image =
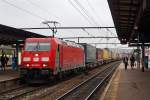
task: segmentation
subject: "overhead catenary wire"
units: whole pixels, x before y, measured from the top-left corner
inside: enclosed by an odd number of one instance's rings
[[[75,5],[71,0],[67,0],[71,5],[73,8],[76,8],[74,9],[82,15],[83,18],[84,16],[84,18],[89,24],[93,24],[94,23],[90,23],[92,22],[83,14],[79,8],[75,6]]]
[[[92,26],[94,27],[85,26],[81,26],[75,27],[71,26],[69,27],[57,27],[57,29],[78,29],[76,30],[80,29],[84,29],[82,28],[87,29],[102,29],[111,28],[109,29],[114,28],[116,27],[113,27],[110,26],[109,28],[108,26],[98,27]],[[20,29],[29,30],[33,30],[36,29],[34,30],[39,29],[50,29],[47,27],[32,27],[34,28],[30,27],[31,28],[27,27],[29,28],[18,28]],[[52,28],[54,28],[53,26]]]
[[[83,28],[82,30],[88,34],[89,35],[93,37],[96,37],[94,36],[87,31]]]
[[[94,9],[89,1],[90,0],[87,0],[87,3],[93,12],[96,12],[95,9]]]
[[[40,16],[39,15],[27,10],[16,5],[12,3],[11,3],[7,0],[0,0],[16,8],[29,14],[33,16],[43,20],[43,19],[46,20],[46,19]]]
[[[93,12],[95,12],[95,14],[94,14],[96,17],[97,19],[98,17],[95,10],[92,6],[90,2],[88,1],[90,0],[87,0],[87,3]],[[107,31],[111,33],[111,35],[115,35],[114,36],[116,35],[109,29],[106,29]],[[104,24],[103,22],[102,24]],[[101,22],[102,22],[102,21],[101,20]]]
[[[29,14],[33,16],[43,20],[48,20],[46,19],[45,18],[38,15],[25,9],[18,6],[14,4],[9,2],[6,0],[0,0],[3,2],[13,7],[17,8],[17,9]]]
[[[97,19],[98,17],[95,10],[92,6],[90,2],[88,1],[90,0],[87,0],[87,3],[92,11],[96,13],[94,14],[96,17]],[[105,29],[113,35],[115,35],[111,30],[107,29]],[[102,24],[104,24],[103,22]],[[102,22],[102,21],[101,20],[101,22]],[[101,41],[101,40],[100,39],[100,41]]]
[[[30,0],[25,0],[28,2],[32,5],[46,13],[53,16],[59,20],[60,18],[55,15],[51,12],[43,7],[42,7],[39,5]]]
[[[113,33],[110,29],[106,29],[107,31],[111,33],[111,35],[116,36],[115,33]]]
[[[90,16],[88,11],[84,8],[80,2],[76,0],[74,0],[75,2],[82,11],[83,12],[82,15],[84,13],[88,19],[89,19],[97,26],[98,25],[99,27],[99,24],[94,20],[92,16]],[[90,35],[94,37],[93,35],[92,35],[84,29],[81,29],[88,34],[89,35]],[[71,2],[71,1],[70,0],[70,2]],[[73,2],[72,3],[73,5]]]
[[[74,0],[74,1],[82,11],[94,24],[99,26],[99,25],[95,20],[84,7],[78,0]]]
[[[89,1],[90,0],[87,0],[87,3],[89,7],[94,13],[95,17],[100,20],[102,24],[104,24],[101,20],[97,14],[96,10],[94,8]]]
[[[93,21],[93,22],[97,27],[97,25],[100,26],[99,23],[97,23],[93,17],[92,17],[90,13],[89,15],[89,13],[84,7],[78,0],[74,0],[81,9],[88,17],[89,18]],[[94,8],[91,7],[91,9],[95,10],[94,9]],[[99,28],[98,31],[100,32]],[[101,38],[100,41],[102,40]],[[95,11],[94,10],[94,12],[95,12]],[[95,14],[94,13],[94,15],[95,15]],[[92,36],[93,36],[93,35],[92,34]]]
[[[80,6],[80,7],[82,10],[94,23],[99,25],[97,22],[96,23],[92,16],[89,15],[88,11],[82,5],[78,0],[74,0],[78,4],[78,6]],[[111,35],[115,36],[115,34],[111,30],[106,28],[106,30],[111,33]],[[91,7],[92,10],[95,12],[94,8],[90,5],[90,3],[88,2],[88,0],[87,1],[88,4],[89,4],[89,7]],[[100,41],[102,41],[100,40]],[[96,14],[95,14],[96,15]],[[96,16],[97,17],[97,16]],[[99,30],[98,30],[99,31]]]

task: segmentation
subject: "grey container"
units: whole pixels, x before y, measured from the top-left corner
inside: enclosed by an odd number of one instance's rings
[[[92,63],[96,63],[97,59],[96,58],[96,47],[93,46],[85,43],[81,43],[79,44],[83,45],[85,54],[85,63],[87,64]]]

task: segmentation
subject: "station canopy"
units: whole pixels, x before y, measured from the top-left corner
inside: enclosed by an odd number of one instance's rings
[[[122,44],[131,43],[136,43],[140,44],[145,43],[150,43],[150,9],[150,0],[108,0],[108,2],[111,12],[113,18],[117,33],[118,37]]]
[[[10,45],[15,44],[20,42],[20,43],[26,39],[26,38],[37,37],[35,38],[47,37],[45,36],[31,32],[26,31],[19,29],[15,28],[0,24],[0,46],[1,44],[6,45]]]

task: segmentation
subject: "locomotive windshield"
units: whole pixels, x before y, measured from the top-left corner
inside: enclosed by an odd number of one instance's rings
[[[50,43],[48,42],[27,42],[25,47],[25,51],[49,51],[50,49]]]

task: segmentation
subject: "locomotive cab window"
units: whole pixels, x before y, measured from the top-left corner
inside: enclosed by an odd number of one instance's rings
[[[27,42],[25,47],[25,51],[49,51],[50,49],[50,43],[48,42]]]

